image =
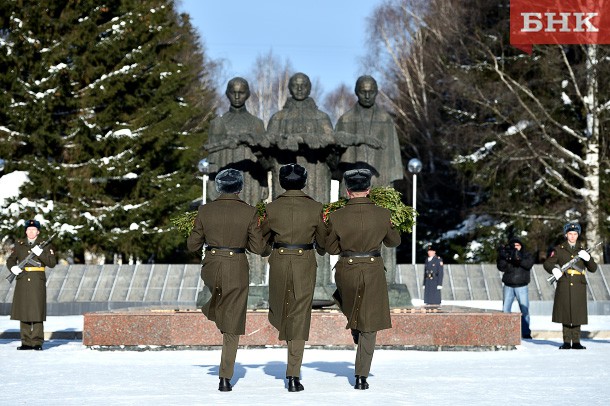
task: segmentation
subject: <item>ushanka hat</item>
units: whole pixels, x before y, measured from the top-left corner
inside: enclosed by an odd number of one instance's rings
[[[580,236],[581,232],[581,228],[580,224],[576,223],[568,223],[564,225],[564,234],[565,234],[570,231],[574,231],[578,233]]]
[[[280,186],[286,190],[300,190],[304,188],[306,184],[307,178],[307,172],[305,168],[297,164],[288,164],[281,167],[279,173],[279,178]]]
[[[28,220],[26,221],[24,227],[26,231],[29,227],[36,227],[39,231],[41,227],[41,226],[39,221],[35,220],[31,219],[33,220]]]
[[[355,192],[365,191],[369,189],[371,184],[371,180],[372,174],[369,169],[353,169],[345,172],[343,176],[346,188],[350,191]]]
[[[222,193],[238,193],[242,190],[244,181],[242,172],[235,169],[230,169],[221,170],[216,176],[215,179],[215,185],[217,192]]]

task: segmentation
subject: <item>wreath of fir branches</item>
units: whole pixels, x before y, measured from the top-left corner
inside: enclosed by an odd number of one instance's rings
[[[390,187],[375,187],[370,190],[369,197],[374,204],[387,209],[391,211],[391,221],[395,228],[402,232],[411,232],[415,219],[416,212],[412,207],[404,204],[401,198],[401,193]],[[323,212],[323,218],[326,223],[328,222],[328,214],[345,206],[348,201],[344,196],[337,201],[324,205]]]
[[[195,219],[198,211],[189,211],[170,219],[170,220],[173,225],[184,237],[188,238],[194,226]],[[266,204],[261,200],[256,206],[258,217],[259,226],[266,216]]]
[[[411,232],[415,219],[416,212],[413,208],[404,204],[401,199],[401,193],[390,187],[375,187],[370,190],[369,197],[374,204],[387,209],[391,211],[391,223],[401,232]],[[197,211],[190,211],[169,219],[174,226],[183,236],[188,237],[193,229]],[[326,224],[328,221],[328,214],[345,206],[348,200],[345,196],[336,201],[323,205],[323,218]],[[266,202],[260,201],[256,206],[258,217],[259,226],[266,216]]]

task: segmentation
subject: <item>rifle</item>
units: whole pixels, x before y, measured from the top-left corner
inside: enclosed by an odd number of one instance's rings
[[[561,272],[564,273],[574,265],[577,261],[581,259],[578,255],[569,261],[560,268]],[[603,243],[603,241],[601,241],[592,247],[585,250],[586,252],[590,254],[593,250]],[[551,275],[547,280],[550,284],[554,284],[557,280],[554,275]]]
[[[36,255],[31,251],[21,262],[16,265],[20,268],[24,268],[27,265],[38,266],[38,267],[42,265],[40,262],[33,259]],[[49,244],[56,234],[52,234],[47,240],[40,244],[38,246],[42,249]],[[11,272],[6,278],[11,284],[16,277],[16,275]]]

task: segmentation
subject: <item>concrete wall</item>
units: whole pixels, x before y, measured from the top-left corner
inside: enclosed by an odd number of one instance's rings
[[[200,266],[196,264],[140,264],[136,265],[74,265],[58,266],[47,271],[47,299],[49,315],[81,314],[86,312],[138,307],[164,306],[185,309],[194,309],[199,291],[204,290],[200,274]],[[446,264],[443,285],[443,302],[496,302],[502,300],[501,274],[493,264],[472,264],[466,265]],[[595,274],[587,273],[589,292],[589,304],[590,314],[610,314],[610,265],[602,265]],[[533,267],[532,281],[529,286],[531,314],[550,314],[555,288],[546,281],[548,275],[539,264]],[[413,265],[401,264],[397,273],[398,283],[406,285],[412,299],[422,299],[423,264]],[[0,283],[0,315],[9,314],[15,285],[1,278]],[[253,307],[262,307],[268,291],[266,286],[251,287],[252,300],[248,303]]]

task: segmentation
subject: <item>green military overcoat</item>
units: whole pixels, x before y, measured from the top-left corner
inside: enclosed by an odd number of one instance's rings
[[[209,320],[214,321],[221,332],[241,335],[245,334],[245,327],[249,282],[249,269],[246,254],[220,250],[207,250],[202,264],[201,277],[212,295],[209,301],[201,309]],[[265,247],[258,221],[257,209],[243,201],[235,194],[221,194],[218,199],[199,207],[193,230],[187,240],[188,250],[200,253],[204,244],[215,247],[245,248],[256,254],[261,254]]]
[[[46,321],[47,304],[46,301],[46,271],[27,271],[24,269],[15,279],[15,288],[11,311],[11,319],[26,322],[39,322]],[[18,240],[15,245],[12,252],[6,262],[8,269],[18,264],[30,254],[31,250],[36,244],[41,242],[41,238],[37,238],[32,245],[28,245],[27,240]],[[34,260],[40,262],[43,267],[53,268],[58,263],[52,247],[48,244],[43,250],[40,256],[34,256]]]
[[[553,308],[552,321],[557,323],[577,325],[588,324],[587,303],[587,281],[585,275],[572,275],[565,273],[558,281],[556,287]],[[548,273],[552,273],[552,269],[557,265],[562,266],[577,256],[579,251],[585,249],[578,240],[572,249],[567,242],[565,242],[555,247],[548,259],[544,262],[543,267]],[[586,270],[594,273],[597,269],[597,265],[594,259],[592,258],[586,262],[581,259],[574,264],[573,269],[584,272]]]
[[[364,332],[371,332],[391,328],[388,293],[382,257],[350,258],[341,256],[336,265],[335,279],[337,287],[335,298],[348,320],[346,327]],[[400,234],[390,223],[390,211],[376,205],[366,197],[350,199],[345,206],[328,215],[328,230],[326,249],[329,254],[339,254],[345,251],[360,253],[379,251],[382,243],[388,247],[397,247],[401,242]]]
[[[275,248],[269,258],[269,321],[279,332],[279,340],[308,340],[309,336],[311,313],[316,277],[317,264],[314,250]],[[323,256],[326,237],[326,227],[322,219],[322,204],[314,200],[300,190],[288,190],[266,206],[267,215],[262,224],[263,235],[268,243],[305,244],[316,242],[319,254]]]

